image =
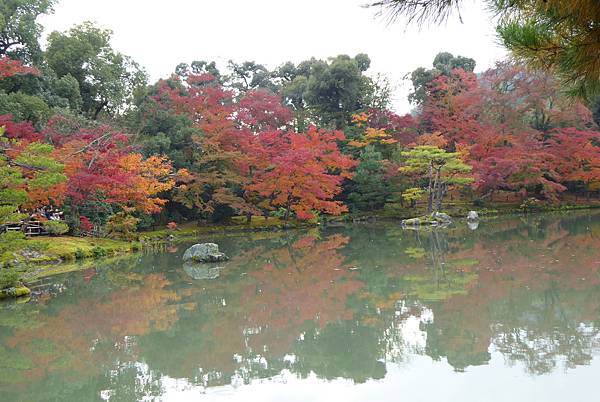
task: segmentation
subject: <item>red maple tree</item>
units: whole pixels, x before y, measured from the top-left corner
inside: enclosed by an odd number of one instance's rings
[[[298,219],[304,220],[313,218],[316,211],[336,215],[348,210],[342,202],[334,200],[335,196],[341,192],[341,184],[344,179],[352,177],[350,169],[357,164],[354,160],[340,152],[336,142],[345,139],[343,132],[320,130],[313,126],[305,133],[284,132],[278,131],[261,133],[259,139],[267,159],[254,176],[254,181],[245,188],[268,199],[271,207],[280,207],[285,209],[285,219],[289,218],[292,210]]]

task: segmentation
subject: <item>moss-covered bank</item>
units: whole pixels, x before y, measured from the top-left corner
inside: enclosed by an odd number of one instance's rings
[[[24,286],[17,286],[19,287],[14,287],[3,289],[0,290],[0,300],[1,300],[12,298],[16,298],[21,297],[28,296],[31,294],[31,290],[28,288]]]
[[[41,252],[44,256],[37,258],[32,258],[28,262],[37,263],[70,261],[80,259],[106,257],[138,250],[140,246],[138,242],[99,238],[63,236],[59,237],[36,237],[34,241],[42,245]]]

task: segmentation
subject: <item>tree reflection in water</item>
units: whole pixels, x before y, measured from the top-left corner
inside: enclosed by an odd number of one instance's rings
[[[489,363],[499,352],[510,365],[517,364],[533,375],[589,364],[600,349],[600,225],[598,215],[572,214],[564,217],[540,216],[486,221],[475,232],[466,227],[415,232],[405,231],[392,224],[255,235],[254,239],[218,238],[221,248],[233,257],[214,279],[192,279],[182,268],[178,254],[164,253],[134,256],[56,278],[67,290],[53,296],[40,296],[28,304],[2,304],[0,318],[0,389],[6,397],[28,400],[87,400],[93,394],[116,400],[132,400],[161,395],[167,378],[184,379],[188,384],[209,387],[272,377],[286,369],[302,378],[313,374],[327,380],[341,377],[360,383],[385,377],[391,363],[411,367],[411,356],[428,355],[435,361],[446,361],[456,372]]]

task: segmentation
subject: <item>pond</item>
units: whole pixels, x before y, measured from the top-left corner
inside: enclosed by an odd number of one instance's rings
[[[402,230],[395,222],[206,238],[217,243],[232,258],[221,266],[185,267],[180,259],[187,245],[172,246],[161,251],[94,263],[77,272],[56,276],[37,284],[37,294],[28,302],[0,304],[0,396],[6,401],[133,401],[137,400],[196,401],[571,401],[599,400],[597,384],[600,367],[600,212],[589,211],[559,215],[536,215],[488,219],[474,229],[459,221],[450,229],[431,231]]]

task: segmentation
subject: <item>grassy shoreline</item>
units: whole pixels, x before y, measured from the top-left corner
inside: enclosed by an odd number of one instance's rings
[[[10,262],[22,272],[26,281],[60,273],[83,269],[100,259],[119,258],[144,250],[151,250],[163,244],[193,241],[207,235],[214,234],[240,234],[246,232],[269,231],[315,227],[320,223],[316,221],[306,222],[293,221],[285,222],[276,218],[254,217],[249,224],[244,216],[232,220],[228,225],[206,225],[200,226],[194,223],[183,225],[174,230],[162,229],[138,232],[133,240],[126,240],[86,237],[62,236],[41,236],[28,239],[22,249],[15,250]]]
[[[385,221],[396,221],[412,217],[422,212],[417,209],[398,211],[386,209],[374,213],[348,214],[338,217],[328,216],[320,222],[316,220],[308,222],[291,221],[287,222],[274,218],[253,217],[249,224],[244,216],[235,218],[229,223],[224,225],[212,225],[185,224],[174,230],[164,229],[140,232],[133,241],[98,238],[65,236],[55,237],[44,236],[29,240],[32,247],[42,251],[26,254],[19,262],[20,269],[24,274],[25,281],[83,269],[92,265],[99,259],[123,258],[136,252],[144,250],[150,250],[162,244],[190,241],[212,234],[227,235],[239,235],[246,232],[269,231],[316,227],[322,223],[324,226],[374,220]],[[462,203],[450,205],[444,211],[457,218],[465,217],[469,209],[477,210],[483,218],[525,213],[517,205],[502,205],[495,208],[477,208]],[[598,204],[589,205],[564,205],[532,212],[567,212],[576,210],[600,208]]]

